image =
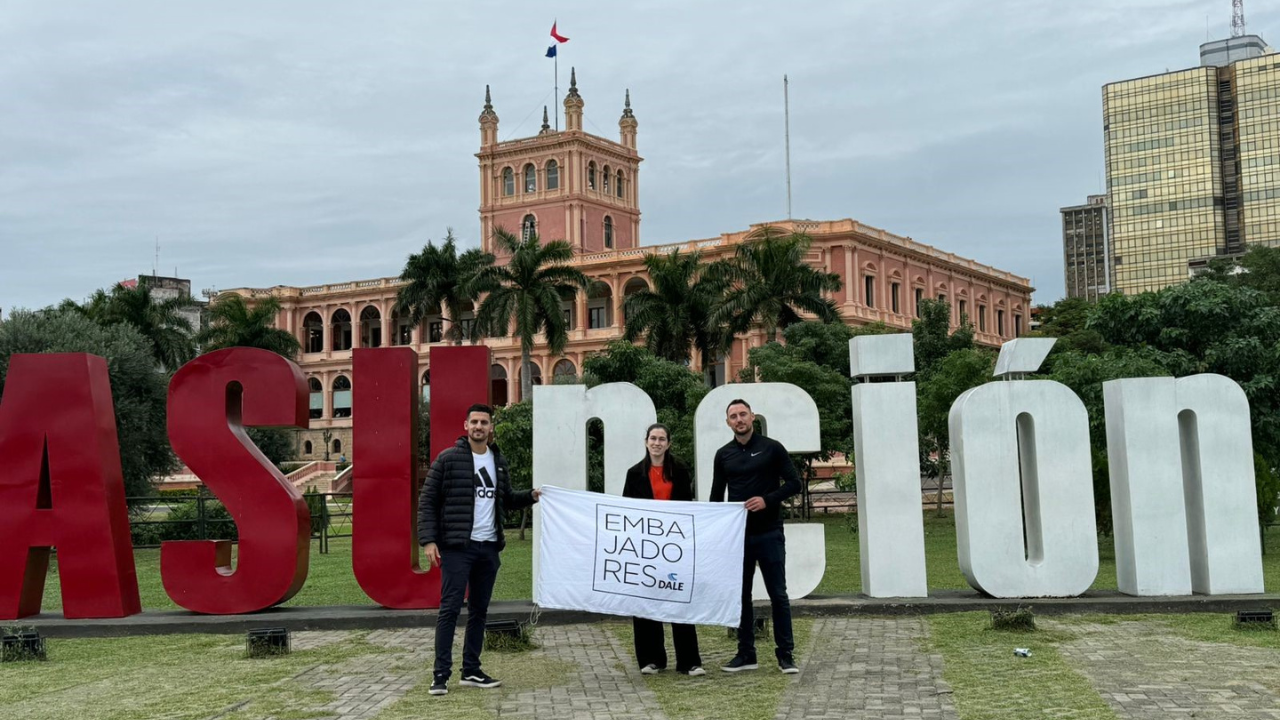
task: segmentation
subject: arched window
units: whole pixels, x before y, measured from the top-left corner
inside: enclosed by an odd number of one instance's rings
[[[559,186],[559,178],[558,163],[554,160],[549,160],[546,165],[545,169],[546,179],[546,186],[547,190],[556,190]]]
[[[504,168],[502,175],[503,189],[503,196],[510,196],[514,194],[514,175],[512,169],[508,167],[509,168]]]
[[[602,172],[603,191],[606,195],[610,193],[611,173],[609,166],[605,165]]]
[[[309,393],[309,417],[312,419],[318,419],[323,417],[323,387],[321,382],[318,378],[312,377],[308,379]]]
[[[334,418],[347,418],[352,416],[352,400],[351,383],[349,379],[341,375],[334,380],[332,387],[333,393],[333,400],[332,402]]]
[[[350,313],[344,309],[339,309],[332,314],[331,323],[332,350],[337,351],[351,350],[352,345],[352,319]]]
[[[567,359],[561,359],[555,365],[553,371],[553,383],[557,384],[564,383],[571,383],[575,381],[577,373],[573,362]]]
[[[521,239],[527,240],[536,233],[536,220],[535,216],[531,214],[526,214],[522,221]]]
[[[613,222],[611,216],[606,216],[604,220],[604,244],[605,248],[613,248],[614,244],[613,229]]]
[[[370,305],[362,310],[360,316],[361,347],[374,348],[381,347],[382,341],[381,313],[377,307]]]
[[[490,377],[491,389],[490,395],[492,402],[495,406],[503,406],[507,404],[508,383],[507,382],[508,376],[505,368],[501,365],[494,363],[491,367]]]
[[[524,193],[534,193],[537,189],[536,170],[534,165],[530,163],[525,165],[524,172]]]
[[[304,352],[313,353],[323,352],[323,348],[324,322],[319,313],[311,312],[305,316],[303,323],[305,339]]]
[[[588,162],[587,183],[588,189],[592,190],[596,190],[596,166],[594,161]]]
[[[619,198],[624,198],[624,179],[622,171],[618,170],[616,178],[616,196]]]
[[[340,439],[334,439],[332,442],[332,453],[342,453],[342,444]]]
[[[313,443],[309,440],[304,442],[304,455],[311,455],[313,452]]]

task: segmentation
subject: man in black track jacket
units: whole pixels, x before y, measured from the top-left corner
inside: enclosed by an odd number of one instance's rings
[[[452,666],[452,647],[457,619],[469,585],[468,607],[469,615],[465,634],[461,685],[493,689],[502,683],[481,671],[480,656],[483,645],[488,606],[500,564],[499,554],[505,545],[502,519],[505,510],[528,507],[538,500],[540,490],[512,492],[506,461],[495,445],[489,445],[493,411],[488,405],[471,405],[464,427],[466,434],[434,460],[419,497],[418,539],[430,568],[441,565],[441,597],[435,641],[434,681],[429,691],[433,695],[445,695]]]
[[[729,502],[742,502],[749,512],[746,527],[742,584],[742,602],[737,655],[721,670],[732,672],[758,669],[755,645],[752,588],[755,570],[758,563],[771,604],[776,656],[782,673],[793,674],[799,672],[793,658],[794,646],[791,615],[785,577],[785,539],[781,514],[782,502],[801,491],[799,477],[786,450],[779,442],[754,433],[755,416],[747,402],[736,398],[726,409],[726,421],[734,433],[734,439],[717,451],[713,463],[712,502],[724,502],[726,490]]]

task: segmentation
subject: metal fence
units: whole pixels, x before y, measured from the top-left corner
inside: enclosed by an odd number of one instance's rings
[[[131,536],[134,549],[157,548],[163,541],[178,540],[238,540],[238,530],[228,511],[216,497],[202,489],[199,493],[186,495],[177,494],[130,497],[126,498],[130,511]],[[352,537],[352,493],[307,493],[303,496],[311,512],[311,539],[319,542],[319,553],[329,553],[331,539]]]

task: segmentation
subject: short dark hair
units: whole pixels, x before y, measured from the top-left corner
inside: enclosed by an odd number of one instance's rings
[[[750,405],[746,400],[739,398],[731,401],[726,407],[726,414],[730,408],[736,404],[740,404],[746,407],[750,411],[752,410]]]
[[[488,405],[480,403],[477,403],[470,406],[467,411],[467,418],[471,413],[480,412],[488,414],[492,420],[494,412],[492,407]]]

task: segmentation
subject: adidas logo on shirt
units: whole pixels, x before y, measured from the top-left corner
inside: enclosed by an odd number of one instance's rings
[[[495,496],[495,485],[488,472],[487,468],[482,467],[478,469],[473,477],[473,482],[477,499],[493,499]]]

